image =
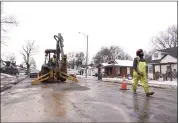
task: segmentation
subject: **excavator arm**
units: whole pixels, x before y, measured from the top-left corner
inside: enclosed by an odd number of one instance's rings
[[[63,41],[64,41],[63,38],[59,32],[57,37],[57,35],[54,35],[54,39],[56,40],[56,49],[55,53],[57,57],[56,60],[56,68],[51,70],[47,73],[39,77],[32,82],[33,85],[38,84],[40,84],[42,82],[47,81],[51,78],[53,78],[55,80],[59,81],[59,80],[63,82],[67,80],[72,80],[70,81],[78,82],[78,79],[77,81],[76,77],[71,76],[67,74],[67,56],[68,55],[64,54],[63,46],[64,48]],[[61,54],[61,58],[60,60],[60,56]]]

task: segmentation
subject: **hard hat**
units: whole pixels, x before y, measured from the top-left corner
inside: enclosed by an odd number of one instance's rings
[[[138,49],[136,52],[136,54],[137,56],[142,55],[143,55],[143,50],[142,49]]]

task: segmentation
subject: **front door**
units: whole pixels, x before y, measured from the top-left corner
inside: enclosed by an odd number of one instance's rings
[[[171,75],[171,66],[169,66],[171,65],[167,66],[167,77],[169,78]]]
[[[126,78],[127,72],[127,67],[120,67],[120,76],[124,76],[124,74]]]

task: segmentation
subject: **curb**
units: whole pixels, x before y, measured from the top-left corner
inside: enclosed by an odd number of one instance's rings
[[[85,78],[87,77],[77,77],[75,78],[82,79],[86,79],[87,80],[93,78],[92,76],[91,78],[89,77]]]
[[[163,85],[161,86],[160,84],[150,85],[150,84],[149,82],[149,87],[159,88],[164,89],[168,88],[172,89],[170,88],[177,89],[177,85],[176,87],[172,85]],[[112,81],[106,80],[101,80],[104,82],[110,82],[122,84],[122,81],[114,81],[116,80]],[[126,82],[127,85],[132,85],[132,83],[127,81]],[[138,86],[143,86],[140,84],[138,84]]]
[[[17,84],[22,81],[26,79],[28,76],[25,77],[20,79],[18,79],[13,82],[7,84],[3,87],[0,89],[0,91],[1,93],[6,90],[12,88],[12,86]]]
[[[27,77],[26,75],[26,77],[19,79],[18,79],[14,82],[9,83],[6,85],[11,84],[17,84],[22,81],[26,79]]]
[[[7,85],[3,87],[2,87],[0,91],[1,91],[1,93],[5,91],[6,90],[11,89],[14,84],[9,85],[11,84],[9,84]]]

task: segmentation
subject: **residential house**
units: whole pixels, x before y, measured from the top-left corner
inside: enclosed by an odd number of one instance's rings
[[[156,50],[151,57],[147,59],[148,65],[148,78],[152,79],[156,79],[163,78],[164,81],[166,78],[170,78],[171,82],[173,78],[177,78],[177,74],[178,70],[177,66],[178,58],[178,47],[174,47],[176,48],[169,48],[162,50]]]
[[[131,75],[132,77],[133,65],[133,61],[129,60],[115,60],[113,61],[109,61],[108,63],[104,63],[100,64],[96,67],[101,68],[102,68],[102,71],[100,72],[104,72],[104,76],[107,77],[117,77],[122,76],[120,77],[124,76],[128,77],[126,76]]]
[[[98,69],[95,67],[98,65],[91,65],[89,66],[88,67],[87,72],[89,76],[96,76],[98,72]]]
[[[87,71],[87,75],[90,76],[95,76],[96,73],[97,75],[97,70],[96,65],[91,65],[93,66],[89,65],[88,64]],[[86,71],[85,65],[81,66],[83,67],[80,67],[79,71],[83,72],[83,75],[85,75]]]
[[[107,63],[100,63],[102,64],[98,64],[96,67],[97,69],[96,73],[97,72],[96,74],[98,74],[98,70],[100,69],[102,74],[106,73],[105,72],[105,67],[109,64]]]

